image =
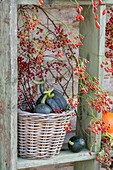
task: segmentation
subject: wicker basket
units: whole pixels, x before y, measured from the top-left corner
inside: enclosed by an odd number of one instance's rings
[[[31,113],[19,110],[18,113],[18,152],[19,156],[23,158],[34,159],[47,159],[52,157],[58,154],[62,146],[66,132],[65,133],[65,128],[62,124],[61,126],[62,122],[64,124],[67,120],[71,119],[70,118],[69,114],[73,111],[69,111],[68,113],[64,112],[59,114],[54,113],[48,114]]]

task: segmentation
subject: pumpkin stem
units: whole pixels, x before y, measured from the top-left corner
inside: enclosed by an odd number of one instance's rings
[[[74,142],[70,141],[68,142],[72,147],[74,144]]]
[[[34,80],[32,82],[35,84],[40,85],[45,83],[45,80],[41,81],[42,82],[38,82]]]
[[[47,98],[47,94],[45,95],[44,95],[43,99],[42,97],[41,103],[45,104],[46,98]]]
[[[41,103],[45,104],[45,102],[47,98],[47,95],[50,99],[51,98],[54,96],[54,93],[51,94],[51,92],[55,89],[53,88],[47,91],[44,91],[43,94],[45,94],[43,98],[42,99]]]
[[[52,98],[54,95],[54,93],[51,94],[51,92],[55,89],[53,88],[47,91],[44,91],[43,94],[47,94],[49,98]]]
[[[41,81],[42,82],[38,82],[34,80],[32,82],[37,85],[40,85],[40,91],[43,95],[43,91],[45,90],[45,80]]]
[[[41,91],[42,95],[45,90],[45,82],[44,84],[40,84],[40,93]]]

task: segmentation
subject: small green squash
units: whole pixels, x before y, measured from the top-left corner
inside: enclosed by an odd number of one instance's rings
[[[45,102],[46,100],[48,95],[51,97],[54,95],[50,95],[50,92],[53,90],[48,91],[46,92],[47,94],[46,94],[39,98],[39,99],[41,102],[42,103],[36,102],[39,104],[36,104],[34,111],[34,113],[39,113],[48,114],[52,112],[51,106],[50,108],[46,103],[45,105]]]
[[[48,114],[52,112],[52,109],[47,105],[43,103],[36,105],[35,110],[34,108],[34,113],[39,113]]]
[[[84,139],[79,136],[74,136],[70,138],[68,142],[68,146],[69,150],[70,150],[75,153],[80,152],[84,147],[85,149],[85,143]]]

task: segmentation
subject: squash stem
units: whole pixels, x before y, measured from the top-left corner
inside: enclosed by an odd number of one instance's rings
[[[48,95],[49,98],[52,98],[54,95],[54,93],[51,94],[51,92],[55,89],[53,88],[47,91],[44,91],[43,93]]]
[[[40,85],[45,83],[45,80],[41,81],[42,82],[38,82],[34,80],[32,82],[35,84]]]
[[[46,98],[47,98],[47,94],[45,95],[44,95],[43,99],[42,97],[41,103],[45,104]]]
[[[74,142],[70,141],[68,142],[72,147],[74,144]]]

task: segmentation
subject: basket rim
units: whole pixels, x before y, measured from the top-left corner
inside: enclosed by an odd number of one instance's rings
[[[23,111],[20,109],[18,109],[18,113],[24,115],[24,114],[30,116],[30,115],[37,116],[38,115],[39,116],[40,115],[45,117],[48,116],[57,116],[57,115],[61,116],[65,116],[67,112],[67,115],[69,115],[74,112],[74,110],[70,110],[64,111],[61,113],[51,113],[47,114],[39,113],[33,113],[25,111]]]

